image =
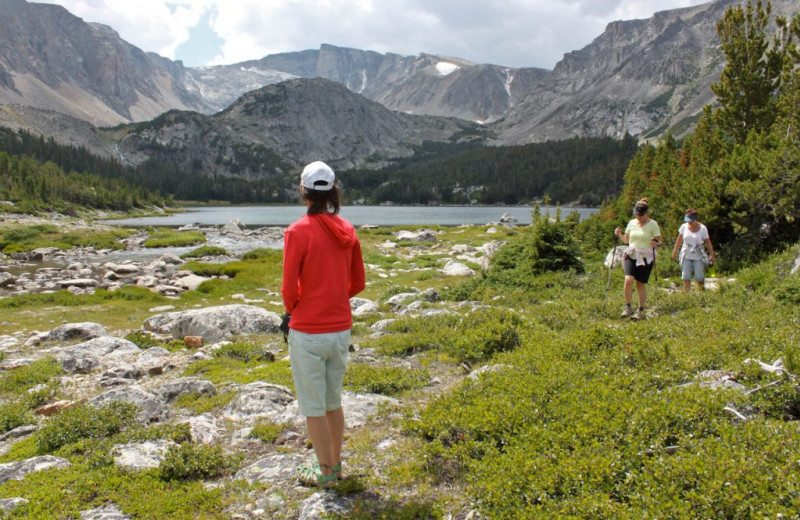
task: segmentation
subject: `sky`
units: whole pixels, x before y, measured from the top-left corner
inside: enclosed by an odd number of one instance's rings
[[[414,56],[423,53],[461,58],[477,63],[488,63],[512,67],[540,67],[550,69],[568,52],[581,49],[602,33],[611,21],[648,18],[658,11],[702,4],[708,0],[46,0],[41,2],[59,4],[85,21],[110,25],[126,41],[142,49],[175,60],[181,60],[189,67],[238,63],[276,53],[316,49],[322,44]]]

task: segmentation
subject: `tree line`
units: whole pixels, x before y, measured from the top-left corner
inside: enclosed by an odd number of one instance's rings
[[[6,211],[33,213],[44,210],[55,210],[74,214],[79,207],[98,209],[127,210],[137,208],[168,205],[170,200],[128,179],[129,173],[122,165],[113,160],[95,156],[82,147],[59,146],[54,140],[36,136],[24,131],[15,132],[0,128],[0,198]]]
[[[700,219],[708,228],[713,242],[723,249],[722,259],[737,262],[753,261],[800,239],[800,62],[800,14],[790,19],[779,17],[772,20],[770,2],[757,1],[729,7],[717,27],[727,62],[719,80],[712,87],[718,102],[705,108],[694,132],[679,143],[669,135],[659,143],[641,147],[626,170],[622,194],[603,208],[597,219],[585,226],[584,232],[608,247],[613,228],[630,218],[632,207],[639,198],[648,197],[652,214],[661,226],[663,235],[671,240],[675,238],[686,209],[692,207],[699,211]]]
[[[396,160],[393,165],[377,170],[354,169],[339,174],[348,199],[374,203],[391,202],[403,204],[413,203],[480,204],[515,204],[545,198],[555,203],[577,202],[582,205],[599,206],[604,200],[619,195],[626,166],[637,151],[638,144],[635,138],[627,135],[622,139],[584,137],[517,146],[494,147],[471,144],[452,144],[428,143],[417,149],[413,157]]]

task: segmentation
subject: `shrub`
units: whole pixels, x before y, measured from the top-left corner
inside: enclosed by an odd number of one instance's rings
[[[274,443],[281,434],[291,426],[288,424],[276,424],[266,421],[258,421],[253,427],[249,435],[252,438],[258,439],[268,444]]]
[[[105,406],[96,407],[84,404],[73,406],[52,417],[36,434],[37,450],[41,454],[51,453],[62,447],[83,439],[97,439],[109,437],[120,432],[133,422],[138,409],[135,405],[123,402],[113,402]]]
[[[273,356],[261,346],[254,343],[242,342],[234,342],[222,346],[213,353],[215,357],[225,357],[247,363],[254,361],[264,362],[273,360]]]
[[[0,405],[0,433],[4,433],[12,430],[20,426],[36,423],[27,406],[21,401],[10,401]]]
[[[532,225],[501,248],[492,259],[492,269],[499,270],[513,271],[522,279],[528,279],[533,274],[538,274],[555,271],[567,271],[572,270],[579,273],[584,272],[584,267],[580,257],[580,251],[573,237],[573,231],[577,222],[573,219],[561,220],[559,215],[553,222],[547,215],[541,215],[537,208],[534,212]]]
[[[35,386],[49,382],[51,379],[61,374],[61,369],[57,362],[51,358],[46,358],[34,361],[29,364],[7,372],[0,374],[0,393],[19,394]]]
[[[409,390],[422,388],[427,385],[430,377],[425,370],[413,370],[400,367],[386,367],[374,366],[361,363],[355,363],[348,366],[344,382],[344,386],[354,392],[375,393],[392,396]]]
[[[184,443],[178,446],[170,447],[165,455],[165,459],[160,465],[158,471],[159,478],[165,481],[210,479],[219,477],[229,473],[232,464],[224,454],[219,446],[196,445],[189,443]]]

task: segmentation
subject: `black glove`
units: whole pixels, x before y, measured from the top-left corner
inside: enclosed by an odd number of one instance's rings
[[[285,313],[282,318],[282,321],[278,328],[283,332],[285,342],[288,342],[289,326],[291,315],[287,313]]]

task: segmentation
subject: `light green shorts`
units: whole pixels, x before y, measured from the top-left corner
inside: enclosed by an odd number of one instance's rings
[[[290,329],[288,341],[293,378],[300,409],[304,416],[316,417],[325,416],[327,411],[332,411],[341,407],[341,396],[344,376],[348,357],[351,334],[350,330],[334,333],[309,334]]]

